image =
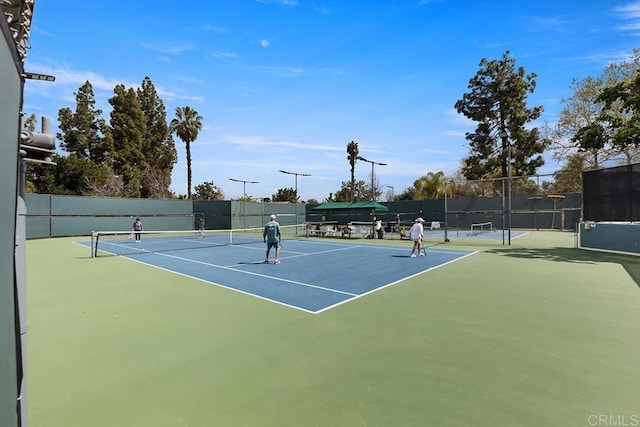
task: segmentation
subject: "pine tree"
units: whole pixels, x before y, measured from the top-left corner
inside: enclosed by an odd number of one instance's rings
[[[86,81],[75,94],[76,102],[76,108],[74,113],[70,108],[63,108],[59,110],[58,115],[59,127],[61,131],[57,136],[61,148],[73,155],[90,160],[98,164],[108,162],[113,148],[111,135],[105,120],[101,118],[102,110],[96,108],[93,89],[90,82]]]
[[[544,162],[542,155],[549,143],[546,139],[541,138],[537,128],[527,128],[526,125],[539,118],[543,110],[542,106],[528,108],[526,104],[527,96],[535,90],[535,73],[526,74],[523,67],[516,68],[514,59],[509,56],[509,51],[506,51],[501,60],[481,59],[479,72],[469,81],[470,92],[464,94],[462,99],[456,102],[455,107],[457,111],[478,124],[474,133],[467,133],[466,138],[470,146],[470,156],[463,160],[462,172],[467,179],[476,179],[507,176],[507,163],[509,144],[512,150],[513,175],[533,175]],[[509,136],[505,139],[499,136],[504,130]]]
[[[148,165],[145,156],[143,142],[147,127],[146,119],[135,91],[131,88],[127,89],[121,84],[114,88],[115,95],[108,101],[113,107],[110,117],[114,148],[113,171],[123,179],[124,193],[127,197],[141,197],[142,173]]]
[[[137,92],[137,97],[146,120],[146,128],[142,143],[142,150],[147,167],[142,171],[141,180],[142,187],[141,192],[142,197],[151,197],[156,198],[167,197],[170,193],[169,189],[173,167],[177,160],[177,154],[173,138],[168,124],[165,106],[159,97],[150,78],[146,76]]]

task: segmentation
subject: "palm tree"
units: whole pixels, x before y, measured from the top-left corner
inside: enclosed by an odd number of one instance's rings
[[[429,172],[415,181],[414,184],[416,191],[416,200],[421,199],[436,199],[439,197],[444,195],[446,185],[444,177],[444,172],[440,171],[435,173]]]
[[[355,164],[357,160],[359,153],[358,146],[358,142],[352,141],[347,144],[347,148],[348,158],[350,165],[351,169],[351,174],[350,197],[350,201],[353,202],[355,182]]]
[[[197,139],[198,134],[202,127],[202,123],[203,117],[200,116],[197,111],[188,106],[183,107],[177,107],[175,112],[176,116],[170,123],[171,132],[176,134],[186,145],[187,173],[188,189],[186,198],[191,199],[191,185],[192,181],[191,160],[191,155],[190,144]]]

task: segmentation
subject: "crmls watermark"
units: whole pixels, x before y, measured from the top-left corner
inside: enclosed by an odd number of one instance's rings
[[[631,427],[640,426],[640,415],[636,414],[629,415],[613,414],[592,414],[587,417],[587,421],[589,426],[596,426],[619,427]]]

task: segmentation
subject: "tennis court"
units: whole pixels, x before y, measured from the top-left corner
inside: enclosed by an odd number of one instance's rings
[[[202,427],[219,426],[344,426],[589,426],[601,420],[630,425],[640,412],[640,258],[574,249],[573,233],[530,232],[503,246],[500,239],[453,239],[446,244],[427,238],[427,257],[408,259],[410,241],[320,239],[298,248],[298,242],[285,240],[281,265],[257,265],[265,257],[263,244],[204,249],[198,261],[225,278],[211,277],[211,283],[175,270],[176,264],[199,264],[160,255],[182,256],[190,250],[135,255],[91,258],[89,247],[76,244],[78,237],[34,240],[27,242],[28,279],[27,386],[29,425],[53,427],[86,426]],[[233,281],[244,282],[257,274],[269,276],[269,288],[301,278],[366,296],[310,316],[318,307],[294,309],[228,286]],[[428,265],[440,250],[473,254],[433,268]],[[392,286],[381,287],[399,278],[376,278],[393,272],[386,264],[401,265],[403,279]],[[333,272],[348,265],[354,275],[344,279]],[[172,263],[171,268],[145,264],[152,259]],[[369,278],[350,287],[351,278],[365,275]],[[420,265],[421,273],[408,269]]]
[[[197,232],[179,233],[144,233],[139,243],[127,234],[104,236],[100,239],[100,250],[107,253],[122,256],[134,261],[173,272],[211,284],[224,287],[273,302],[312,313],[318,313],[392,285],[413,276],[471,255],[473,251],[439,248],[424,249],[418,258],[410,258],[410,242],[405,247],[374,244],[354,244],[342,239],[311,239],[295,234],[295,227],[282,227],[286,230],[292,229],[292,234],[283,240],[280,255],[281,265],[264,264],[265,247],[259,230],[220,232],[210,232],[201,238]],[[231,235],[237,244],[229,244]],[[84,247],[89,242],[79,241]]]

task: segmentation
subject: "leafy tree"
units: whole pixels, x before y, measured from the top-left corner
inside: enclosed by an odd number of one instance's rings
[[[308,199],[306,203],[309,204],[321,204],[316,200],[318,199],[313,198],[309,198],[311,199]]]
[[[596,78],[588,77],[582,80],[573,79],[572,83],[573,95],[569,98],[561,100],[566,106],[559,112],[558,121],[552,132],[551,138],[553,142],[552,147],[555,159],[559,161],[565,161],[572,156],[579,150],[585,153],[584,159],[588,162],[589,166],[596,168],[603,162],[612,156],[603,150],[607,142],[602,140],[603,130],[598,122],[598,117],[602,109],[601,105],[597,101],[598,95],[605,85],[605,78],[601,76]]]
[[[593,77],[587,77],[582,80],[574,80],[572,84],[574,91],[572,97],[563,100],[565,107],[560,113],[558,122],[552,133],[554,157],[557,160],[569,160],[575,153],[580,152],[586,153],[584,164],[586,168],[597,168],[606,162],[622,155],[628,165],[639,158],[639,149],[633,145],[625,144],[619,145],[613,141],[608,117],[625,117],[622,102],[612,100],[610,104],[605,106],[604,91],[609,87],[630,82],[636,77],[640,68],[640,53],[639,49],[634,49],[633,54],[625,61],[608,65],[601,76]]]
[[[378,200],[381,196],[383,192],[382,187],[378,178],[376,176],[372,181],[372,172],[368,172],[369,178],[367,181],[366,192],[368,196],[366,200],[374,200],[372,201]]]
[[[199,184],[194,187],[195,192],[193,195],[193,200],[224,200],[224,193],[220,187],[215,185],[214,181],[210,181]]]
[[[104,168],[104,173],[93,177],[85,176],[85,183],[86,189],[84,194],[99,197],[124,197],[122,181],[121,177],[115,174],[111,168],[106,167],[106,165],[98,165]]]
[[[79,157],[88,159],[96,163],[107,162],[113,150],[113,142],[110,131],[104,119],[101,118],[102,110],[96,108],[92,84],[88,80],[75,92],[76,104],[75,113],[69,108],[61,108],[58,113],[59,128],[61,132],[56,135],[61,142],[60,147],[64,150]]]
[[[482,180],[477,181],[469,181],[457,183],[452,189],[452,198],[459,197],[468,197],[472,198],[479,197],[493,197],[501,195],[501,181]],[[495,186],[497,181],[499,188]]]
[[[502,195],[502,190],[501,179],[495,180],[491,179],[473,180],[467,180],[464,176],[461,167],[456,173],[452,179],[455,184],[450,184],[451,194],[451,198],[460,197],[490,197]],[[493,178],[500,178],[499,175]],[[500,172],[496,172],[497,175]]]
[[[171,121],[170,126],[171,131],[177,135],[185,144],[186,148],[187,172],[187,182],[188,186],[187,193],[187,197],[191,199],[191,184],[192,180],[191,159],[191,151],[190,146],[191,142],[195,141],[202,127],[202,122],[203,118],[199,115],[197,111],[188,106],[183,107],[177,107],[175,113],[176,117]]]
[[[511,178],[511,188],[513,196],[517,195],[521,196],[530,195],[535,195],[539,193],[539,189],[535,181],[530,178],[525,176]]]
[[[559,193],[582,192],[582,172],[588,168],[586,165],[588,153],[575,153],[568,158],[564,166],[554,174],[554,182],[547,188],[548,192]]]
[[[109,101],[113,108],[110,117],[110,127],[100,116],[102,111],[95,108],[95,101],[91,84],[88,80],[76,93],[76,109],[74,113],[68,108],[64,108],[59,111],[60,132],[57,137],[62,141],[61,146],[73,156],[87,159],[97,164],[103,164],[112,169],[104,182],[91,180],[92,193],[130,197],[167,197],[172,195],[169,189],[172,169],[177,157],[172,135],[167,124],[165,108],[150,79],[146,77],[137,91],[118,85],[114,88],[114,95]],[[106,188],[99,189],[100,184]]]
[[[353,183],[353,187],[351,182],[346,181],[342,181],[340,190],[336,192],[333,196],[333,201],[337,202],[358,201],[369,201],[371,192],[370,187],[362,180],[358,180]],[[353,198],[351,198],[352,191],[350,190],[353,188]]]
[[[446,181],[444,174],[444,172],[440,171],[435,173],[429,172],[414,182],[415,192],[414,196],[418,199],[436,199],[444,196]]]
[[[592,154],[593,158],[593,167],[598,168],[600,165],[598,155],[607,145],[610,141],[611,137],[607,130],[600,121],[594,121],[577,130],[575,134],[569,139],[573,144],[579,146],[582,152],[587,152]]]
[[[86,195],[93,195],[93,185],[98,182],[100,186],[104,186],[110,173],[110,169],[105,164],[97,164],[86,158],[73,154],[66,156],[61,156],[54,153],[52,160],[57,164],[53,165],[33,165],[27,173],[27,180],[32,184],[26,187],[32,192],[43,194]]]
[[[475,132],[465,134],[470,146],[470,156],[463,160],[463,174],[468,179],[476,179],[492,177],[498,172],[501,176],[507,176],[507,160],[510,141],[512,145],[512,175],[533,175],[538,168],[545,163],[541,155],[550,142],[541,138],[538,129],[525,127],[528,123],[539,118],[543,110],[541,106],[530,108],[526,106],[527,95],[535,90],[535,73],[526,74],[523,67],[516,68],[514,59],[509,56],[509,51],[506,51],[501,60],[481,59],[479,72],[469,81],[470,92],[465,93],[462,98],[456,102],[455,107],[458,112],[477,123]],[[498,135],[504,131],[508,132],[508,138],[502,138]]]
[[[108,101],[113,107],[110,117],[111,132],[113,137],[114,151],[113,171],[122,177],[125,197],[142,197],[142,171],[148,166],[143,149],[144,136],[147,130],[145,117],[135,91],[131,88],[127,89],[121,84],[114,88],[115,95]]]
[[[415,200],[416,198],[416,191],[415,187],[408,187],[399,194],[395,195],[395,200],[399,201],[410,200]]]
[[[349,160],[351,177],[348,201],[355,201],[354,197],[355,195],[355,166],[359,154],[358,143],[354,141],[352,141],[347,144],[347,151],[348,155],[347,159]]]
[[[597,99],[604,103],[604,108],[600,116],[604,123],[599,126],[602,133],[597,136],[610,141],[614,146],[622,149],[631,146],[640,147],[640,73],[632,79],[619,82],[611,86],[605,87]],[[593,141],[589,138],[588,143]]]
[[[297,192],[294,188],[282,188],[278,189],[276,194],[272,195],[271,199],[275,202],[279,201],[282,202],[286,201],[292,203],[297,203],[299,198]]]
[[[23,128],[28,131],[35,132],[37,123],[37,118],[35,114],[32,114],[24,120]]]
[[[165,106],[159,97],[150,78],[146,76],[137,92],[137,97],[146,120],[146,127],[142,143],[142,151],[145,157],[146,168],[142,172],[141,177],[142,189],[141,187],[142,197],[150,197],[159,198],[168,196],[170,193],[169,189],[173,167],[177,160],[177,154],[171,131],[168,126]]]

